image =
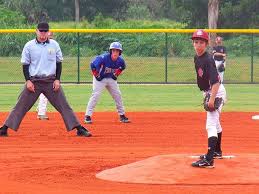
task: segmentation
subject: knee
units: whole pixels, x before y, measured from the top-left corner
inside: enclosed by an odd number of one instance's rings
[[[212,136],[217,137],[217,131],[216,127],[209,127],[208,129],[207,127],[208,138],[212,137],[214,137]]]
[[[99,91],[93,91],[92,96],[93,97],[99,97],[101,94],[101,92]]]

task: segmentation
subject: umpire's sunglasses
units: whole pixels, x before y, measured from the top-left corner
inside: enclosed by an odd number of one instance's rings
[[[50,30],[44,29],[39,29],[40,32],[48,32]]]

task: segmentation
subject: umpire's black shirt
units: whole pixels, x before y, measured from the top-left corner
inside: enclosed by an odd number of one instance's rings
[[[219,53],[226,54],[226,48],[223,46],[217,46],[213,47],[213,54],[217,52]],[[214,55],[214,60],[221,61],[224,59],[223,56]]]
[[[195,67],[197,76],[197,84],[201,91],[206,91],[210,90],[212,85],[216,83],[220,82],[220,80],[216,67],[215,63],[211,55],[209,55],[206,51],[203,55],[199,56],[196,55],[194,58]]]

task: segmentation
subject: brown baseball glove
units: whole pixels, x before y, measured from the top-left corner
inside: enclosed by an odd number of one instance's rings
[[[204,106],[204,109],[207,111],[212,112],[216,110],[220,107],[223,102],[223,99],[218,97],[215,98],[214,104],[214,108],[210,108],[208,105],[209,100],[210,98],[210,94],[207,94],[204,99],[204,104],[203,102]]]

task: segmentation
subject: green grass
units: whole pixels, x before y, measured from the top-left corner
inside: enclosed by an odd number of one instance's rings
[[[165,59],[162,57],[125,57],[127,68],[123,75],[118,79],[122,82],[165,82]],[[193,58],[191,57],[182,58],[176,57],[169,57],[168,60],[167,76],[169,82],[191,82],[195,83],[196,79],[194,69]],[[237,57],[233,58],[229,57],[225,74],[225,82],[250,82],[251,78],[251,61],[250,57]],[[23,82],[24,80],[20,63],[20,57],[0,57],[0,82]],[[77,82],[78,75],[77,74],[77,57],[66,57],[65,55],[63,64],[62,77],[62,82]],[[94,56],[89,57],[80,57],[80,82],[91,82],[92,78],[89,67],[89,65]],[[259,62],[258,57],[254,59],[254,76],[253,78],[255,82],[259,82]]]
[[[126,111],[200,111],[204,111],[201,105],[202,101],[202,94],[199,90],[196,85],[127,85],[121,84],[120,86]],[[259,86],[250,84],[251,85],[241,84],[243,85],[225,84],[228,96],[228,102],[222,111],[258,112],[259,110]],[[75,112],[85,112],[86,106],[87,103],[91,94],[92,86],[90,85],[68,85],[64,84],[63,87],[68,100]],[[0,111],[10,111],[15,104],[18,96],[23,86],[24,85],[0,85]],[[116,111],[114,102],[106,89],[98,103],[95,111]],[[56,111],[50,104],[48,107],[49,111]],[[31,111],[36,111],[36,106],[35,104]]]

